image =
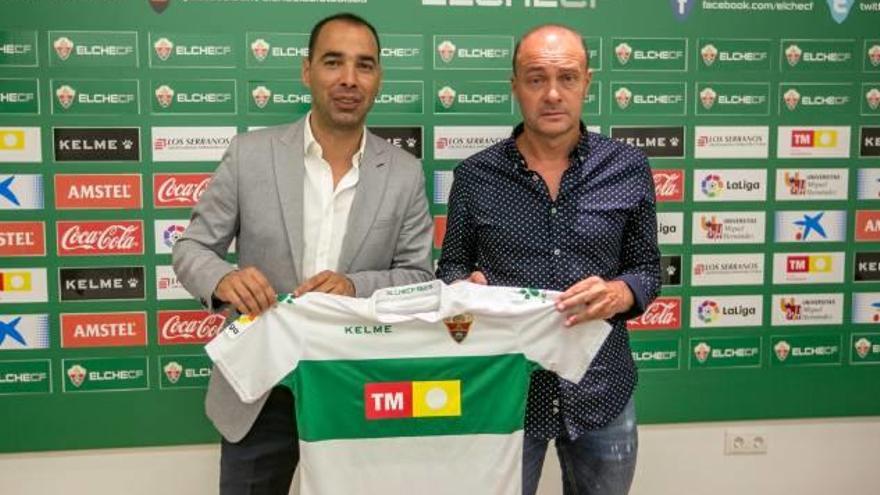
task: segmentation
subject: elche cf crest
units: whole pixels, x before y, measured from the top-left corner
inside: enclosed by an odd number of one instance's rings
[[[620,87],[615,93],[615,99],[618,105],[622,109],[626,109],[630,105],[632,98],[632,94],[630,90],[625,87]]]
[[[87,371],[83,366],[77,364],[71,367],[67,370],[67,374],[72,384],[76,387],[79,387],[84,383]]]
[[[701,363],[705,363],[707,360],[711,351],[711,347],[705,342],[699,342],[694,348],[694,354],[697,360]]]
[[[270,46],[264,39],[261,38],[256,40],[251,43],[251,50],[254,56],[257,60],[261,62],[265,60],[269,54]]]
[[[788,47],[785,51],[785,56],[788,63],[791,67],[795,66],[800,62],[802,54],[802,50],[798,46],[793,44]]]
[[[65,37],[60,37],[53,42],[53,47],[56,53],[61,60],[67,60],[72,52],[74,44],[69,38]]]
[[[467,313],[462,313],[464,314],[457,315],[444,319],[443,321],[450,335],[456,343],[460,343],[467,337],[474,320],[473,314]]]
[[[182,374],[183,368],[179,363],[175,361],[171,361],[164,366],[163,371],[168,379],[172,384],[176,384],[179,380]]]
[[[632,48],[629,44],[625,43],[620,43],[615,49],[615,54],[620,64],[625,65],[628,63],[632,54]]]
[[[154,49],[159,59],[163,61],[167,61],[171,55],[173,50],[174,44],[167,38],[163,37],[154,42]]]
[[[700,52],[702,60],[706,66],[711,66],[717,60],[718,52],[717,48],[713,44],[708,44],[702,48]]]
[[[783,96],[783,99],[787,108],[792,111],[797,107],[801,98],[800,93],[796,90],[792,88],[785,92]]]
[[[73,103],[76,95],[76,91],[68,85],[63,85],[56,90],[56,96],[59,102],[64,109],[69,109]]]
[[[438,97],[443,107],[447,109],[451,108],[454,103],[456,95],[456,91],[449,86],[445,86],[438,91]]]
[[[171,106],[175,92],[170,86],[166,85],[162,85],[155,90],[155,95],[160,106],[164,108],[167,108]]]
[[[865,359],[869,355],[872,343],[868,339],[863,337],[856,341],[854,346],[857,354],[861,359]]]
[[[714,105],[716,101],[717,97],[717,93],[711,88],[706,88],[701,91],[699,96],[702,106],[707,110],[711,109]]]
[[[877,110],[880,105],[880,89],[876,88],[871,88],[865,95],[866,100],[871,110]]]
[[[262,85],[256,87],[252,92],[252,96],[255,103],[261,109],[265,107],[268,103],[271,97],[272,93],[269,89]]]
[[[438,53],[441,59],[445,63],[450,63],[454,59],[456,47],[450,40],[445,40],[439,44],[437,48]]]
[[[774,352],[777,358],[780,362],[784,362],[788,358],[790,354],[791,348],[790,344],[784,340],[780,340],[774,347]]]

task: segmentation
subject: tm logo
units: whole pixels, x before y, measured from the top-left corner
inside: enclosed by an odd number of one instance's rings
[[[843,23],[847,18],[855,1],[856,0],[827,0],[832,18],[839,24]]]
[[[675,16],[678,21],[683,22],[687,20],[691,13],[696,2],[696,0],[670,0],[670,4],[672,8],[673,12]]]

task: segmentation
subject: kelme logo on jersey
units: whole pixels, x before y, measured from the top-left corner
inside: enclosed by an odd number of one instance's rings
[[[423,35],[395,34],[380,35],[381,52],[380,55],[381,63],[384,69],[422,69],[424,66]]]
[[[10,79],[0,79],[0,115],[36,115],[40,113],[39,96],[39,83],[38,79]]]
[[[49,31],[50,48],[49,61],[50,66],[77,67],[139,67],[137,31]]]
[[[855,2],[855,0],[827,0],[830,15],[835,22],[839,24],[843,23],[848,17]]]
[[[63,389],[64,393],[87,392],[132,391],[149,389],[147,357],[123,357],[121,358],[101,358],[67,359],[62,360],[62,368],[64,372],[64,382]]]
[[[751,116],[764,116],[769,115],[770,87],[768,83],[696,83],[696,98],[695,111],[696,115]]]
[[[689,344],[691,351],[690,368],[723,368],[746,367],[760,367],[762,362],[761,355],[761,336],[741,336],[739,337],[716,337],[694,338],[690,339]]]
[[[26,360],[0,361],[0,396],[7,395],[42,394],[50,394],[52,390],[51,360]]]
[[[209,357],[203,354],[201,355],[182,355],[162,356],[158,357],[159,371],[159,379],[160,389],[206,388],[212,371],[212,364]]]
[[[56,79],[52,79],[51,84],[51,90],[54,95],[52,110],[53,114],[90,115],[135,115],[140,113],[139,96],[139,80]]]
[[[513,38],[509,36],[485,35],[434,35],[434,69],[482,69],[510,70],[513,47]]]
[[[456,417],[462,415],[461,399],[461,380],[445,380],[443,381],[383,382],[373,383],[365,383],[364,388],[364,399],[365,419],[370,420],[409,418],[447,417]]]
[[[856,46],[854,40],[826,40],[804,39],[782,39],[781,44],[781,68],[782,72],[829,71],[854,71],[858,69],[857,64]]]
[[[836,325],[843,324],[843,293],[829,293],[827,294],[776,294],[772,296],[771,311],[771,325],[776,326]]]
[[[686,112],[686,96],[687,92],[685,83],[669,83],[611,82],[611,94],[616,104],[611,106],[611,113],[621,115],[683,116]]]
[[[773,49],[772,41],[768,39],[736,39],[714,38],[701,38],[698,42],[700,61],[697,70],[708,72],[770,71],[770,54]]]
[[[436,97],[434,108],[434,114],[447,114],[510,115],[512,111],[512,100],[510,92],[510,83],[506,81],[434,81],[434,93]]]
[[[305,115],[311,107],[312,97],[309,90],[301,81],[285,80],[261,80],[248,82],[248,92],[249,96],[247,109],[249,114],[272,114],[295,115]]]
[[[668,338],[666,339],[635,339],[631,340],[630,345],[633,359],[640,371],[651,370],[674,370],[680,368],[679,338]]]
[[[612,70],[621,71],[677,71],[682,72],[687,70],[687,40],[683,38],[630,38],[616,37],[611,39],[610,45],[613,51],[612,62]]]
[[[841,336],[833,334],[805,335],[794,334],[782,336],[771,336],[770,343],[772,353],[771,366],[795,366],[836,365],[841,363]]]
[[[864,41],[863,62],[863,70],[866,72],[876,72],[880,71],[880,39],[869,39]]]
[[[854,333],[851,340],[851,349],[853,350],[850,360],[851,364],[880,364],[880,334]]]
[[[154,97],[152,101],[152,114],[188,114],[203,115],[210,114],[231,115],[236,113],[236,80],[161,80],[152,82],[151,86]]]
[[[779,88],[780,99],[779,108],[780,115],[815,115],[838,114],[850,114],[856,111],[855,85],[848,83],[780,83]]]
[[[375,98],[371,113],[390,114],[422,114],[424,111],[424,83],[421,81],[384,81],[381,89]]]
[[[861,99],[861,115],[868,116],[876,116],[880,115],[880,83],[866,83],[861,86],[862,101]]]
[[[235,67],[236,56],[234,51],[235,39],[232,34],[150,33],[150,66],[157,68],[171,67],[184,68],[230,68]]]
[[[308,33],[281,33],[259,32],[248,32],[246,36],[247,53],[245,65],[249,68],[281,68],[289,70],[294,70],[299,68],[303,59],[308,57]]]
[[[443,321],[450,335],[455,342],[460,343],[467,337],[474,320],[473,314],[468,313],[457,315],[444,319]]]
[[[0,30],[0,66],[5,67],[38,67],[38,61],[36,49],[37,43],[37,31],[31,31],[5,30]]]

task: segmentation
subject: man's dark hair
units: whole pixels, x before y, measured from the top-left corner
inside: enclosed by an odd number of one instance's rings
[[[342,12],[326,17],[317,22],[311,31],[308,46],[309,51],[308,58],[311,62],[316,41],[319,36],[321,31],[326,24],[333,21],[341,21],[358,26],[362,26],[368,28],[374,37],[377,47],[377,63],[381,52],[379,37],[374,26],[363,18],[355,14],[348,12]]]
[[[516,63],[521,44],[523,40],[538,31],[547,28],[558,28],[567,31],[571,33],[580,39],[582,47],[584,51],[586,63],[586,67],[589,71],[589,49],[582,35],[574,29],[568,26],[561,24],[549,23],[536,26],[532,28],[522,35],[516,42],[512,59],[512,68],[514,75],[516,72]]]

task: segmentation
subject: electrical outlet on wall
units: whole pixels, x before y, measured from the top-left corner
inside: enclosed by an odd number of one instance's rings
[[[756,454],[766,454],[768,446],[767,436],[764,432],[728,430],[725,433],[725,447],[724,451],[725,455]]]

